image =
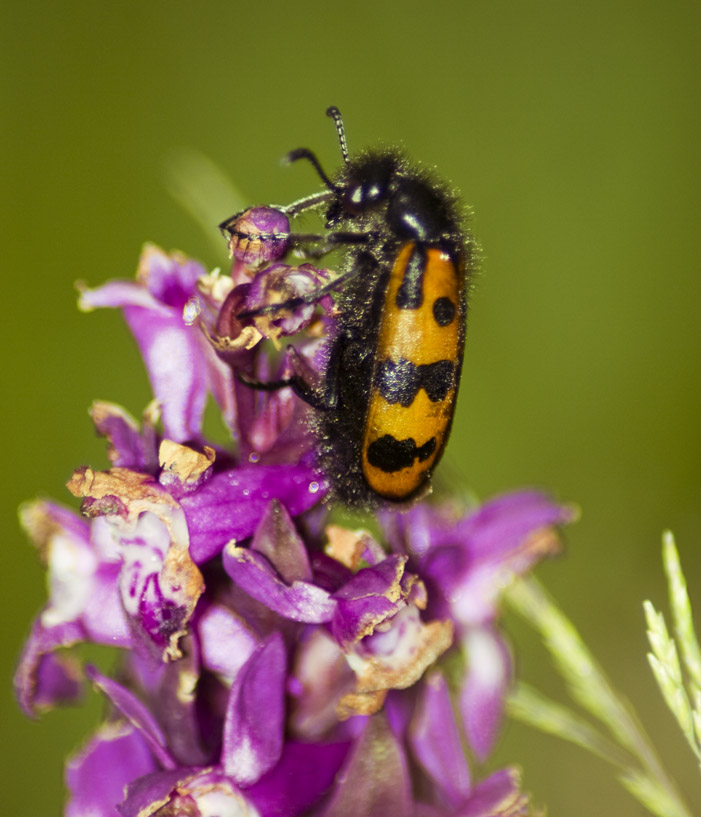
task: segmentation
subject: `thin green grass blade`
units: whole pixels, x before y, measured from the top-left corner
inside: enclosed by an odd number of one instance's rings
[[[581,716],[564,706],[553,701],[526,683],[520,681],[507,699],[507,711],[510,716],[542,731],[559,737],[584,748],[603,759],[624,769],[630,768],[631,756],[624,752]]]
[[[701,691],[701,649],[695,631],[690,600],[688,594],[686,580],[682,570],[678,553],[672,533],[668,531],[663,534],[663,562],[668,581],[670,604],[675,631],[682,660],[690,677],[692,698],[696,698],[696,693]]]
[[[673,782],[664,769],[648,737],[628,703],[615,691],[605,674],[584,643],[573,625],[552,601],[546,592],[533,577],[516,580],[506,593],[506,600],[540,635],[573,699],[604,725],[622,748],[639,760],[641,770],[628,769],[622,778],[628,789],[648,808],[653,804],[652,812],[667,817],[691,817],[691,813],[679,795]],[[666,813],[656,810],[662,802],[667,809]]]

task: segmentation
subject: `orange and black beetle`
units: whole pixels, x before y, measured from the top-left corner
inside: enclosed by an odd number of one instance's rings
[[[313,152],[303,148],[289,153],[288,160],[310,160],[327,189],[278,210],[291,217],[312,208],[324,207],[328,233],[322,236],[289,233],[290,245],[304,248],[322,242],[318,255],[342,245],[346,250],[346,266],[334,281],[306,297],[258,309],[255,314],[276,311],[316,300],[333,290],[338,316],[336,334],[331,343],[322,389],[312,388],[300,375],[272,383],[248,382],[255,388],[273,389],[289,386],[315,409],[313,422],[320,462],[329,479],[336,498],[355,506],[371,506],[383,501],[403,505],[424,494],[447,441],[455,409],[464,347],[467,278],[472,262],[473,243],[463,230],[464,213],[457,197],[430,172],[411,164],[397,149],[369,150],[349,159],[340,111],[332,107],[326,113],[335,120],[344,161],[338,173],[329,179]],[[220,225],[230,240],[236,233],[237,215]],[[268,238],[263,233],[254,237],[259,242]],[[282,240],[278,232],[270,240]]]

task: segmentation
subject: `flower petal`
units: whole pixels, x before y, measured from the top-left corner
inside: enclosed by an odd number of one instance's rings
[[[290,742],[285,745],[279,762],[256,783],[246,790],[246,795],[265,817],[296,817],[311,808],[332,785],[336,775],[348,752],[349,743],[304,743]]]
[[[410,743],[415,757],[437,786],[440,798],[447,806],[455,808],[468,797],[471,791],[471,779],[446,682],[442,674],[435,672],[427,679],[421,690],[419,702],[411,722],[410,733]]]
[[[573,509],[555,502],[545,494],[537,491],[520,491],[501,496],[487,502],[463,520],[459,526],[459,539],[467,543],[471,556],[476,559],[487,559],[491,561],[512,559],[518,555],[522,544],[533,532],[542,528],[562,525],[572,521],[575,515]],[[530,561],[516,569],[525,570],[531,565]]]
[[[412,605],[403,609],[391,620],[390,625],[365,638],[353,649],[347,652],[347,660],[356,675],[356,685],[355,694],[345,695],[339,705],[339,713],[343,718],[358,713],[368,714],[377,711],[384,701],[384,696],[389,689],[404,689],[416,683],[431,664],[451,646],[453,639],[453,626],[451,621],[436,620],[426,623],[421,620],[418,609]]]
[[[293,670],[288,682],[291,710],[289,720],[291,731],[295,736],[305,740],[322,740],[340,723],[337,708],[342,695],[351,692],[355,684],[354,676],[342,651],[324,628],[315,627],[306,629],[300,637]]]
[[[251,785],[274,766],[280,757],[283,743],[284,715],[284,692],[286,665],[286,654],[282,636],[277,631],[258,647],[238,674],[230,693],[224,728],[222,756],[222,763],[227,775],[239,785]]]
[[[119,582],[124,607],[134,626],[134,631],[148,651],[160,657],[179,658],[178,640],[186,633],[189,619],[204,588],[203,576],[190,558],[187,547],[187,535],[181,511],[168,512],[164,510],[157,515],[151,512],[142,513],[136,524],[127,526],[117,523],[116,535],[120,544],[124,562]]]
[[[333,597],[338,601],[338,608],[333,620],[332,632],[339,644],[344,648],[371,634],[378,625],[407,605],[402,593],[401,582],[408,557],[392,555],[388,557],[377,565],[359,570]]]
[[[186,516],[190,535],[191,557],[199,564],[217,555],[229,541],[241,541],[253,535],[271,499],[278,499],[293,518],[309,509],[323,498],[326,488],[314,468],[301,463],[296,465],[265,465],[259,464],[243,465],[217,474],[195,494],[183,497],[181,503]]]
[[[285,582],[290,584],[296,581],[309,581],[312,577],[311,570],[304,543],[297,532],[287,511],[277,500],[271,500],[253,538],[251,549],[265,556]]]
[[[507,768],[496,772],[476,786],[468,802],[461,807],[459,811],[460,817],[525,817],[531,813],[529,807],[529,798],[521,792],[520,772],[515,768]]]
[[[50,589],[49,601],[33,625],[15,675],[15,688],[20,705],[29,716],[35,715],[35,706],[45,709],[57,702],[56,696],[72,695],[65,686],[72,681],[66,675],[67,665],[60,666],[47,656],[58,648],[71,646],[84,640],[115,646],[130,646],[131,639],[116,587],[120,566],[117,554],[104,543],[104,525],[94,523],[90,526],[71,511],[53,503],[41,501],[28,504],[22,508],[20,517],[22,525],[38,547],[49,569]],[[57,670],[64,678],[56,677]]]
[[[79,285],[80,294],[78,306],[83,311],[88,312],[98,308],[122,308],[133,306],[151,310],[158,312],[164,316],[170,314],[169,308],[161,303],[138,281],[114,280],[106,283],[99,287],[92,289]]]
[[[482,762],[487,758],[494,745],[503,716],[504,702],[512,677],[512,663],[509,651],[501,636],[493,628],[470,628],[463,638],[463,646],[467,654],[469,666],[460,694],[460,706],[468,740],[478,759]]]
[[[431,579],[434,588],[439,590],[450,607],[452,617],[464,628],[494,620],[499,596],[512,577],[523,573],[545,556],[555,553],[559,548],[559,539],[553,527],[572,520],[574,511],[554,502],[544,494],[534,491],[523,491],[491,500],[461,520],[452,521],[444,514],[437,514],[430,534],[431,545],[421,563],[421,573]]]
[[[370,718],[350,754],[342,771],[338,777],[338,782],[328,805],[322,813],[324,817],[404,817],[413,813],[410,783],[406,759],[402,749],[383,715],[375,715]]]
[[[321,623],[330,621],[336,609],[337,605],[328,592],[309,582],[295,581],[290,586],[283,582],[265,557],[250,549],[230,546],[225,549],[223,557],[224,567],[234,582],[251,596],[279,615],[292,620],[310,623]]]
[[[98,433],[109,440],[108,457],[113,465],[155,474],[158,464],[155,429],[156,413],[150,406],[145,415],[143,432],[140,431],[138,425],[132,416],[118,405],[102,401],[95,401],[91,407],[90,413]]]
[[[75,700],[80,694],[80,690],[72,684],[80,684],[72,669],[62,663],[62,659],[55,658],[52,653],[58,648],[71,646],[85,639],[84,629],[78,623],[69,623],[46,629],[38,619],[33,625],[32,630],[25,644],[13,681],[15,692],[19,705],[27,716],[34,717],[41,711],[46,711],[66,700]]]
[[[110,817],[116,813],[117,806],[123,799],[125,787],[134,780],[153,771],[156,767],[155,761],[142,735],[132,726],[125,723],[111,723],[102,727],[85,748],[69,760],[66,769],[66,784],[70,794],[65,813],[67,817],[84,817],[89,814],[98,817]]]
[[[84,496],[83,512],[104,515],[113,528],[113,536],[122,560],[119,582],[120,595],[137,645],[158,658],[176,658],[180,656],[178,641],[186,632],[189,619],[204,588],[202,574],[190,557],[188,533],[185,517],[177,502],[149,475],[122,468],[114,468],[107,472],[94,472],[87,467],[75,472],[68,486],[75,496]]]
[[[156,759],[163,768],[170,769],[175,768],[175,762],[166,747],[166,739],[157,722],[147,707],[128,689],[100,673],[93,667],[86,667],[86,673],[95,686],[105,694],[119,711],[132,725],[140,734]]]
[[[143,776],[128,786],[126,799],[116,808],[122,817],[148,817],[155,814],[187,815],[193,817],[260,817],[258,812],[228,778],[217,769],[184,768]]]
[[[239,616],[233,611],[222,605],[214,604],[203,612],[197,624],[203,666],[231,683],[253,652],[257,644],[256,638]]]
[[[138,344],[150,378],[154,394],[161,406],[165,435],[177,442],[199,439],[207,394],[210,390],[217,400],[230,427],[234,425],[233,377],[230,369],[218,357],[200,328],[200,324],[184,319],[184,309],[189,299],[197,297],[197,280],[205,275],[205,270],[197,263],[177,253],[168,254],[151,244],[145,248],[140,261],[137,282],[115,281],[94,290],[82,290],[79,306],[86,310],[101,307],[120,307]]]
[[[206,270],[197,262],[177,252],[168,254],[155,245],[147,243],[140,258],[137,277],[159,303],[181,310],[195,292],[198,280],[206,274]]]
[[[166,316],[140,307],[127,307],[124,311],[125,318],[138,344],[148,372],[154,395],[161,407],[165,435],[178,442],[199,439],[207,392],[206,366],[217,364],[216,358],[209,348],[204,346],[202,334],[198,327],[185,325],[180,314]]]

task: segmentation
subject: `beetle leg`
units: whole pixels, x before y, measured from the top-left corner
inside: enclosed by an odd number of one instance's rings
[[[261,307],[255,309],[247,310],[238,313],[237,318],[250,318],[262,315],[268,315],[287,310],[292,310],[304,304],[310,304],[316,302],[356,275],[358,271],[355,266],[326,284],[311,292],[291,298],[283,302],[271,304]]]
[[[326,410],[328,407],[323,397],[299,375],[292,375],[291,377],[278,380],[264,382],[251,379],[244,374],[239,372],[236,376],[240,383],[254,390],[270,392],[289,387],[302,400],[313,408],[320,410]]]
[[[239,382],[248,387],[256,390],[270,392],[289,387],[302,400],[317,410],[323,411],[334,407],[336,403],[335,391],[331,395],[326,386],[321,390],[311,385],[308,378],[313,377],[313,371],[307,361],[297,352],[293,346],[287,346],[287,363],[285,368],[292,372],[289,376],[273,381],[259,381],[242,372],[238,372],[236,376]],[[329,367],[333,366],[335,373],[337,370],[337,365],[332,364],[333,350],[329,363]],[[327,379],[329,370],[327,367]]]

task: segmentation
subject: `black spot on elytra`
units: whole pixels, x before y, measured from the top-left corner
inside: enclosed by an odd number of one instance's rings
[[[455,364],[451,361],[447,360],[443,360],[418,367],[421,385],[425,390],[429,398],[433,402],[438,402],[445,399],[449,390],[453,387],[454,383]]]
[[[456,312],[456,307],[453,301],[446,295],[435,300],[433,304],[433,312],[434,318],[437,324],[442,327],[450,325],[454,320]]]
[[[409,407],[414,400],[420,387],[419,374],[415,365],[411,361],[401,358],[397,363],[387,358],[379,364],[375,376],[374,385],[387,402],[391,404],[399,403],[405,407]]]
[[[396,306],[400,309],[419,309],[423,302],[423,284],[427,258],[425,249],[419,246],[415,246],[408,261],[402,281],[396,295]]]
[[[399,440],[390,435],[385,435],[371,443],[367,451],[368,462],[374,467],[386,473],[393,473],[413,465],[415,458],[424,463],[436,450],[436,437],[431,437],[423,446],[417,447],[414,438]]]
[[[449,390],[454,387],[455,365],[451,360],[443,360],[417,366],[406,358],[402,358],[397,362],[387,359],[381,361],[376,370],[373,385],[390,405],[398,403],[407,408],[413,403],[419,390],[424,388],[431,402],[438,402],[445,399]]]

